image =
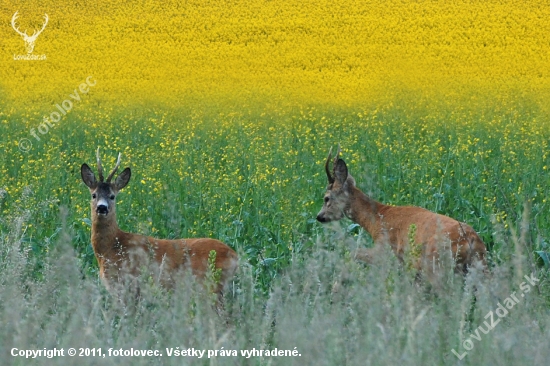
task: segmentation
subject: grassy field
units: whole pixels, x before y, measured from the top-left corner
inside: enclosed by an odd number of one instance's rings
[[[550,160],[549,59],[550,7],[505,1],[484,4],[408,2],[337,5],[327,2],[166,2],[163,9],[148,0],[131,5],[114,2],[81,3],[65,10],[56,1],[32,2],[7,1],[0,6],[5,25],[0,32],[0,122],[0,359],[2,364],[168,364],[249,365],[544,364],[550,357],[550,289],[548,283],[550,243]],[[116,200],[120,228],[161,238],[214,237],[224,241],[240,254],[241,265],[222,316],[217,315],[190,281],[169,295],[144,279],[143,301],[134,309],[124,309],[103,289],[90,240],[89,192],[81,182],[80,165],[85,162],[94,168],[96,147],[100,147],[105,168],[110,168],[122,151],[122,166],[132,167],[132,179]],[[339,143],[351,173],[365,193],[386,204],[419,206],[468,222],[488,245],[490,274],[473,273],[464,279],[444,270],[441,289],[417,282],[389,251],[373,267],[355,263],[350,254],[355,247],[372,245],[369,235],[348,220],[324,227],[315,221],[327,182],[323,164],[330,147]],[[44,12],[51,18],[33,53],[47,55],[47,61],[14,61],[10,55],[24,53],[24,43],[8,24],[17,9],[23,29],[39,26]],[[13,349],[47,349],[64,348],[66,357],[27,359],[10,355]],[[160,350],[162,357],[109,356],[108,349]],[[297,351],[301,356],[281,357],[240,355],[253,349]],[[100,348],[105,357],[68,357],[68,348]],[[169,348],[205,350],[203,358],[168,356]],[[68,99],[72,108],[52,126],[45,125],[44,117],[52,119]],[[504,316],[498,308],[515,296],[519,300]],[[88,92],[75,95],[88,77]],[[491,313],[496,324],[488,331]],[[208,359],[208,350],[219,353]]]

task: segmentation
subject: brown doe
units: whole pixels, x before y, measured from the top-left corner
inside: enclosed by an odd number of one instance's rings
[[[98,148],[97,155],[98,181],[88,164],[81,165],[81,175],[83,181],[89,189],[92,197],[91,202],[92,227],[91,232],[91,243],[100,268],[100,277],[107,288],[116,293],[124,289],[128,284],[127,280],[136,278],[145,267],[151,269],[150,264],[156,264],[159,283],[166,288],[172,288],[184,271],[189,271],[202,282],[208,272],[208,259],[211,251],[216,251],[215,268],[221,270],[219,282],[214,290],[220,297],[224,288],[233,277],[239,264],[236,252],[228,246],[220,241],[208,238],[202,238],[167,240],[158,239],[151,237],[122,231],[118,226],[116,218],[116,197],[121,189],[127,185],[131,176],[131,171],[129,167],[125,168],[115,180],[111,182],[120,165],[120,153],[116,164],[105,181]]]
[[[373,248],[365,249],[358,249],[355,255],[357,259],[368,263],[372,263],[385,244],[389,244],[398,258],[403,262],[405,253],[409,244],[412,224],[416,227],[414,242],[419,250],[419,255],[411,264],[415,269],[420,270],[430,275],[434,273],[438,264],[439,254],[438,249],[442,243],[450,243],[451,254],[456,264],[455,270],[464,273],[478,261],[485,268],[486,246],[474,230],[468,225],[446,216],[434,213],[423,208],[410,206],[391,206],[380,203],[366,195],[356,187],[355,180],[349,173],[345,162],[340,157],[340,147],[333,162],[332,175],[329,166],[332,148],[325,163],[325,168],[329,184],[325,194],[323,207],[317,216],[318,221],[324,223],[338,220],[347,217],[361,226],[371,235],[375,244]]]

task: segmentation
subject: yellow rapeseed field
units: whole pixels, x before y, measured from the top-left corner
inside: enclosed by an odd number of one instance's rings
[[[0,6],[3,21],[0,30],[0,92],[3,99],[28,109],[44,109],[63,96],[85,77],[92,74],[100,83],[94,97],[98,101],[108,101],[118,104],[138,104],[150,101],[175,106],[188,106],[206,102],[216,105],[231,102],[239,105],[260,101],[275,105],[312,103],[345,106],[370,105],[372,101],[391,100],[402,92],[414,92],[420,97],[447,99],[486,97],[491,100],[508,100],[518,95],[531,97],[542,103],[549,96],[550,44],[550,4],[538,1],[339,1],[257,1],[253,0],[221,1],[87,1],[65,2],[46,0],[37,2],[5,0]],[[35,62],[14,61],[12,55],[25,53],[23,41],[10,26],[11,16],[18,10],[20,29],[37,29],[42,24],[44,12],[49,15],[49,24],[37,40],[34,53],[47,55],[47,61]]]

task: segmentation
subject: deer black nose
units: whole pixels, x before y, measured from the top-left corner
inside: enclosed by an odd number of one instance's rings
[[[105,205],[98,205],[97,208],[97,213],[100,214],[105,214],[105,216],[108,212],[108,207]]]
[[[326,218],[322,215],[320,214],[316,216],[317,221],[324,223],[322,222],[326,222]]]

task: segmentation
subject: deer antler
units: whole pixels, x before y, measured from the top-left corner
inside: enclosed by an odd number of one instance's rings
[[[16,11],[13,16],[12,19],[11,23],[14,30],[20,35],[24,37],[28,37],[28,35],[26,34],[26,30],[24,33],[19,31],[18,27],[16,26],[15,22],[18,17],[18,11]]]
[[[329,151],[329,153],[325,163],[325,168],[328,180],[330,184],[334,183],[335,180],[333,176],[331,176],[329,165],[331,158],[332,150],[332,146]]]
[[[104,182],[103,169],[101,164],[100,155],[100,148],[98,147],[96,155],[97,159],[97,164],[99,179],[100,182]]]
[[[11,24],[13,28],[18,34],[22,36],[25,43],[25,46],[29,54],[33,52],[35,42],[37,38],[45,28],[48,23],[49,19],[47,14],[44,15],[45,22],[40,30],[35,30],[31,36],[28,36],[26,32],[21,32],[16,25],[16,21],[18,17],[18,11],[16,11],[12,18]]]
[[[111,180],[118,169],[120,165],[121,161],[121,153],[119,153],[116,165],[115,166],[107,178],[107,183],[110,183]]]
[[[338,144],[338,148],[337,153],[335,157],[334,162],[335,163],[339,160],[340,156],[341,150],[340,144]]]
[[[32,36],[29,38],[34,38],[38,37],[38,36],[45,28],[48,23],[48,21],[49,19],[47,14],[46,13],[44,17],[45,21],[45,22],[42,27],[39,31],[34,31]]]

